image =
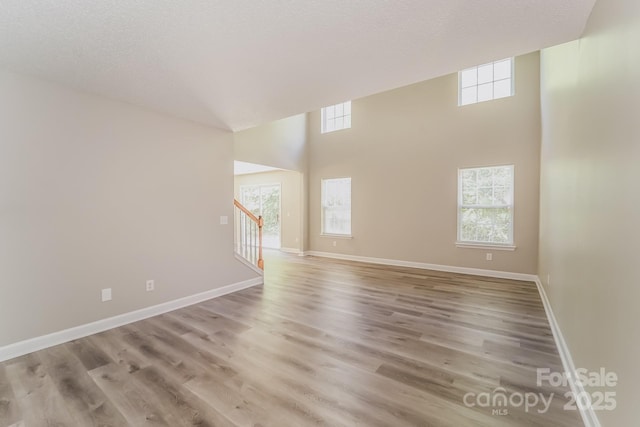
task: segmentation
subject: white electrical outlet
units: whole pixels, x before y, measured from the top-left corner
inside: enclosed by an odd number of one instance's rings
[[[333,246],[336,247],[337,246],[337,242],[335,241],[333,241]]]
[[[220,224],[223,225],[227,225],[228,223],[228,216],[220,216]]]
[[[110,288],[105,288],[107,289],[102,289],[101,294],[101,298],[102,302],[104,302],[112,300],[112,289]]]
[[[147,280],[146,285],[146,291],[154,291],[155,287],[155,283],[154,280]]]
[[[492,253],[486,253],[486,260],[488,261],[492,261]]]

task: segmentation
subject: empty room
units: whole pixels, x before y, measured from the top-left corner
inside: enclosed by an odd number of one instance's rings
[[[187,0],[178,2],[139,0],[8,0],[0,8],[0,427],[84,426],[537,426],[634,427],[639,425],[640,343],[640,270],[635,268],[640,252],[640,197],[637,174],[640,149],[640,3],[635,0],[398,0]]]

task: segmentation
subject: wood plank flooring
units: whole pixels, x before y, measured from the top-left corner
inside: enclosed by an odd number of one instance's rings
[[[533,283],[279,254],[267,254],[266,284],[45,350],[0,364],[0,427],[13,426],[492,426],[582,426],[578,412],[563,410],[567,389],[536,385],[536,367],[563,370],[538,293]],[[542,414],[543,403],[527,410],[515,399],[509,407],[476,405],[476,396],[494,396],[496,388],[508,396],[517,393],[556,394],[548,411]],[[494,414],[493,409],[507,410],[507,414]]]

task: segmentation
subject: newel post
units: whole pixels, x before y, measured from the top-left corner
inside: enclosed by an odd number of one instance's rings
[[[259,215],[258,219],[258,223],[259,243],[258,266],[260,269],[264,270],[263,249],[263,242],[262,231],[264,223],[263,217]]]

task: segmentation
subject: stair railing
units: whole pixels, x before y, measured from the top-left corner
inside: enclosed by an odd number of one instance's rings
[[[234,221],[235,232],[234,239],[235,252],[251,264],[264,271],[263,249],[262,234],[264,223],[262,216],[256,216],[238,201],[234,199],[235,212]]]

